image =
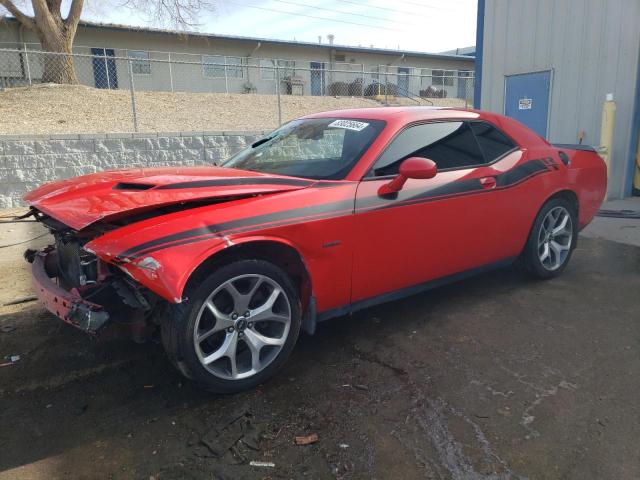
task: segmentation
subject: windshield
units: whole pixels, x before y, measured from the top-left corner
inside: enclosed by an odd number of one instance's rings
[[[284,125],[262,139],[254,143],[225,162],[223,166],[260,172],[316,179],[343,179],[350,171],[385,126],[385,121],[366,119],[362,120],[341,118],[297,119]]]

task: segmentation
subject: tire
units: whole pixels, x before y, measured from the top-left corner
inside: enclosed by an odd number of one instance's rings
[[[273,376],[283,365],[294,348],[301,327],[301,309],[299,296],[290,279],[280,268],[268,262],[260,260],[240,260],[222,266],[204,278],[185,293],[186,300],[180,304],[172,304],[162,322],[162,337],[164,347],[170,359],[183,375],[208,391],[224,394],[234,393],[257,386]]]
[[[577,214],[575,206],[565,198],[557,197],[546,202],[537,215],[523,251],[519,259],[520,266],[528,273],[536,277],[544,279],[557,277],[563,272],[568,264],[575,247],[578,233],[577,224]],[[561,228],[566,218],[566,224]]]

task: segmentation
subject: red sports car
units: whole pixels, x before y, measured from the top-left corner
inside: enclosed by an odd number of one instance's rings
[[[588,224],[598,209],[606,192],[606,166],[593,148],[577,145],[552,145],[516,121],[500,115],[472,110],[412,107],[348,110],[320,113],[289,122],[226,161],[222,167],[136,169],[99,173],[45,185],[25,196],[33,215],[49,228],[56,242],[42,251],[28,251],[37,294],[49,311],[87,332],[103,336],[125,331],[139,341],[159,330],[169,358],[185,376],[214,392],[233,392],[260,384],[280,369],[294,347],[301,329],[313,334],[316,323],[517,261],[531,274],[544,278],[558,276],[567,266],[580,229]]]

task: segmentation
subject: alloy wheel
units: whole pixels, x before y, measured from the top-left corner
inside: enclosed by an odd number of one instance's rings
[[[201,307],[195,322],[193,338],[196,353],[202,365],[215,376],[228,380],[236,380],[250,377],[265,369],[280,353],[288,337],[292,318],[291,305],[283,287],[270,277],[259,274],[248,274],[238,276],[224,282],[209,295]]]
[[[538,236],[538,253],[539,259],[544,268],[550,271],[556,270],[562,266],[568,257],[572,245],[573,235],[573,228],[571,216],[567,209],[561,206],[556,206],[549,211],[545,216],[542,222]]]

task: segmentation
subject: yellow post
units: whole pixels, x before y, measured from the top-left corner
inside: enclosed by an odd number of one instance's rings
[[[607,177],[610,178],[611,168],[613,143],[614,139],[615,119],[616,105],[612,93],[606,94],[606,100],[604,103],[602,112],[601,135],[599,151],[607,166]],[[610,197],[608,190],[606,198]]]

